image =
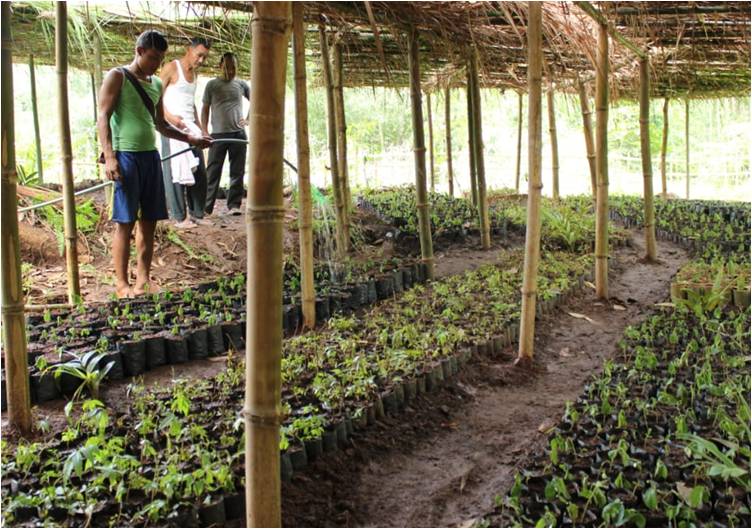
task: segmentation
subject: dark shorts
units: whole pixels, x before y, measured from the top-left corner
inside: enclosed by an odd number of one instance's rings
[[[154,221],[168,219],[160,157],[158,150],[141,152],[117,152],[116,155],[122,179],[114,184],[112,221],[120,223],[131,223],[139,220]]]

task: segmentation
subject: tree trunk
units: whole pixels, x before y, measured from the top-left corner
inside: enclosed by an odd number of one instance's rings
[[[80,288],[78,266],[76,215],[72,161],[72,148],[70,128],[67,76],[68,69],[67,30],[67,7],[66,2],[56,2],[56,24],[55,31],[56,53],[56,65],[58,80],[58,110],[62,167],[63,171],[62,180],[65,249],[67,273],[68,301],[72,304],[80,301]]]
[[[343,83],[342,48],[341,42],[335,42],[332,52],[333,70],[332,69],[335,114],[335,121],[337,132],[337,144],[338,168],[343,206],[344,231],[345,243],[345,251],[349,251],[350,239],[350,213],[351,203],[347,154],[347,129],[344,102]]]
[[[322,72],[325,82],[327,102],[327,122],[330,168],[332,179],[332,194],[334,199],[336,219],[335,232],[337,255],[340,260],[347,253],[348,243],[346,236],[346,223],[344,199],[340,180],[338,155],[337,150],[337,138],[334,95],[332,75],[328,49],[328,43],[324,25],[319,25]]]
[[[515,181],[515,191],[518,195],[520,191],[521,160],[522,132],[523,106],[523,93],[518,91],[518,120],[517,143],[517,151]]]
[[[29,59],[30,80],[31,94],[31,103],[33,120],[35,137],[36,163],[39,182],[43,182],[43,164],[40,129],[39,124],[38,109],[36,87],[34,57],[30,54]]]
[[[472,82],[470,69],[468,64],[467,73],[467,104],[468,126],[468,137],[470,188],[472,204],[477,207],[478,203],[477,186],[477,169],[476,158],[475,137],[474,130],[475,128],[473,110],[474,106],[472,101],[473,97]]]
[[[644,227],[645,231],[646,253],[645,258],[650,261],[655,261],[657,256],[655,232],[655,221],[652,167],[650,143],[650,124],[649,120],[650,114],[649,79],[648,60],[644,57],[640,62],[640,127],[642,163],[644,186],[644,212],[645,220]]]
[[[549,127],[550,140],[552,155],[552,196],[555,201],[559,201],[559,167],[558,146],[556,124],[555,118],[554,95],[553,88],[549,88],[547,91],[547,100]]]
[[[473,95],[472,99],[473,107],[473,122],[474,126],[473,131],[474,138],[476,177],[478,204],[481,244],[483,249],[490,249],[490,229],[484,159],[484,147],[482,135],[482,120],[480,86],[477,65],[477,57],[476,50],[472,48],[470,58],[470,67],[472,78],[472,87]]]
[[[295,90],[296,130],[298,161],[297,165],[298,171],[299,222],[300,257],[301,297],[304,327],[311,330],[316,324],[315,311],[313,236],[313,220],[310,175],[310,153],[308,129],[307,91],[305,63],[305,30],[303,4],[296,2],[293,6],[293,39]]]
[[[426,186],[426,154],[423,125],[420,78],[420,68],[417,30],[413,27],[410,31],[409,38],[409,65],[414,147],[416,188],[416,192],[422,262],[426,263],[429,279],[433,279],[434,273],[434,261],[429,207]]]
[[[580,104],[583,122],[583,129],[585,138],[586,152],[590,174],[592,195],[595,200],[597,191],[595,151],[591,118],[592,112],[589,106],[587,91],[584,82],[578,78],[578,87]]]
[[[427,117],[428,122],[429,152],[430,176],[430,186],[431,192],[435,192],[436,183],[435,180],[434,146],[433,135],[432,109],[430,93],[426,93]]]
[[[7,388],[8,422],[25,436],[31,433],[32,417],[31,412],[25,319],[17,211],[17,178],[15,154],[14,111],[11,25],[11,2],[3,2],[1,9],[2,39],[1,66],[2,144],[2,191],[1,200],[2,230],[0,234],[2,267],[2,341],[5,358],[4,366]],[[30,64],[33,72],[33,60]]]
[[[454,197],[454,180],[452,164],[452,151],[451,128],[451,110],[450,87],[445,87],[445,118],[447,161],[448,184],[450,197]]]
[[[246,380],[245,395],[245,432],[246,523],[248,527],[277,527],[281,526],[279,428],[281,405],[281,379],[284,204],[283,199],[283,165],[285,90],[288,42],[290,33],[291,2],[256,2],[252,22],[251,92],[249,130],[250,145],[248,164],[250,179],[246,215],[248,277],[247,296]]]
[[[669,109],[669,97],[664,98],[663,113],[663,130],[661,150],[661,172],[662,194],[664,199],[668,197],[667,186],[667,179],[666,164],[667,148],[669,128],[669,117],[668,113]]]
[[[601,299],[608,299],[608,168],[607,135],[609,97],[608,78],[609,71],[608,50],[608,35],[606,26],[600,25],[598,37],[596,80],[596,160],[597,182],[596,219],[595,261],[595,276],[596,296]]]
[[[690,118],[689,113],[689,100],[687,97],[685,100],[685,164],[686,178],[685,185],[686,189],[685,194],[686,194],[685,198],[688,200],[690,197],[690,147],[689,122]]]
[[[518,362],[531,362],[534,351],[535,314],[538,265],[540,254],[540,240],[541,220],[540,209],[542,182],[541,177],[542,127],[541,105],[542,95],[541,81],[542,75],[541,3],[530,1],[528,11],[527,45],[528,49],[528,164],[529,170],[524,268],[522,292],[518,356]]]

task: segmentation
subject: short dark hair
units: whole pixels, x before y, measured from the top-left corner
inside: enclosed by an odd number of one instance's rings
[[[202,37],[192,37],[190,40],[190,48],[194,48],[201,45],[208,49],[212,46],[211,45],[210,43],[206,38]]]
[[[159,51],[166,51],[168,47],[168,43],[165,36],[157,30],[151,29],[145,31],[139,35],[136,42],[136,46],[146,49],[155,49]]]
[[[224,52],[220,60],[219,64],[221,67],[224,63],[225,59],[229,59],[236,60],[235,54],[232,52]]]

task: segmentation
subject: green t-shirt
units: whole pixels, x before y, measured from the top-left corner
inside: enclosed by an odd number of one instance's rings
[[[123,76],[123,85],[110,121],[112,137],[113,150],[121,152],[139,152],[156,150],[156,133],[154,121],[150,115],[136,89],[128,79]],[[158,77],[152,74],[151,82],[139,81],[153,102],[156,108],[162,92],[162,80]]]

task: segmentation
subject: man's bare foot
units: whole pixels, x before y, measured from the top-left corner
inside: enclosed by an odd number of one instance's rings
[[[199,225],[212,225],[213,223],[210,219],[204,218],[198,218],[192,217],[191,219],[194,224]]]
[[[197,226],[195,222],[193,222],[190,218],[186,218],[186,219],[180,222],[175,223],[175,227],[177,228],[186,230],[194,228]]]
[[[129,298],[133,297],[133,292],[131,289],[130,285],[126,284],[122,285],[116,287],[115,295],[118,299]]]
[[[151,282],[145,282],[142,284],[137,283],[134,287],[133,292],[135,296],[158,294],[161,290],[158,285]]]

